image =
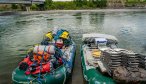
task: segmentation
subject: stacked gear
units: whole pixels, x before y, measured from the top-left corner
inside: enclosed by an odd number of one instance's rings
[[[103,52],[103,57],[102,55],[103,63],[104,61],[107,65],[109,75],[112,75],[112,71],[119,66],[121,66],[122,62],[121,64],[122,60],[122,57],[120,52],[117,52],[111,49],[107,50]]]
[[[72,68],[73,68],[73,62],[75,54],[75,44],[71,39],[69,35],[68,31],[60,29],[61,30],[56,30],[49,32],[48,33],[44,35],[43,42],[42,40],[41,44],[34,45],[33,48],[29,49],[27,54],[26,58],[22,59],[24,60],[20,62],[17,68],[13,71],[12,76],[12,81],[15,83],[28,83],[33,84],[31,83],[44,84],[57,84],[61,83],[63,84],[65,83],[67,78],[70,76]],[[59,77],[58,75],[59,73]]]
[[[49,45],[49,43],[55,41],[55,45],[59,48],[61,48],[59,49],[63,48],[64,45],[66,47],[72,44],[71,41],[71,39],[69,35],[69,32],[65,30],[61,29],[58,29],[60,30],[56,30],[55,32],[49,32],[46,34],[45,35],[45,39],[40,43],[43,45]]]
[[[140,55],[139,53],[138,57],[139,55],[140,63],[140,67],[144,68],[146,71],[146,56],[144,55]]]
[[[134,71],[138,71],[137,70],[139,66],[139,58],[137,54],[133,52],[126,50],[122,52],[122,56],[123,66],[124,64],[127,68],[128,67],[132,68],[132,72],[134,69]]]
[[[145,77],[146,79],[146,72],[142,67],[140,63],[144,63],[143,58],[146,58],[139,55],[138,54],[128,50],[122,49],[109,49],[104,51],[103,52],[102,61],[105,63],[108,73],[111,77],[112,75],[114,79],[119,80],[124,80],[128,82],[135,81],[146,80]]]
[[[60,55],[58,55],[58,53],[56,57],[56,55],[54,54],[58,52],[56,52],[56,49],[54,45],[47,45],[49,46],[41,45],[35,45],[35,46],[32,51],[29,51],[28,54],[29,55],[25,58],[24,59],[23,61],[19,63],[19,69],[25,71],[26,76],[27,75],[31,74],[33,75],[41,73],[45,73],[48,72],[48,73],[52,71],[54,69],[61,65],[62,65],[62,59],[60,57],[57,57],[58,56]],[[31,52],[31,56],[30,53],[30,52]],[[33,56],[32,54],[33,52]]]

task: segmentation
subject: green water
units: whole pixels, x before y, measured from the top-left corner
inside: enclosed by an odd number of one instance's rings
[[[115,13],[109,12],[100,12],[96,13],[92,12],[87,12],[85,13],[62,13],[48,14],[28,15],[16,15],[4,16],[0,16],[0,84],[10,84],[11,82],[11,74],[23,57],[25,57],[26,51],[28,48],[32,47],[33,44],[39,43],[42,39],[43,35],[48,31],[53,29],[51,28],[57,27],[62,28],[68,30],[71,34],[77,45],[77,55],[75,63],[79,63],[80,62],[79,49],[81,42],[81,38],[83,33],[92,33],[92,32],[109,34],[114,35],[119,39],[119,46],[123,48],[129,49],[139,53],[145,54],[146,50],[146,13],[144,12],[113,12]],[[74,72],[74,77],[81,77],[82,74],[77,71]],[[80,72],[81,70],[80,65],[75,65],[74,69],[79,69]]]

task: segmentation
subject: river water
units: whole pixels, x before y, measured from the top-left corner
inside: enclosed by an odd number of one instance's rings
[[[20,14],[14,15],[0,16],[0,84],[10,84],[11,82],[11,74],[18,64],[25,56],[27,50],[33,45],[38,43],[41,42],[43,35],[54,28],[55,27],[57,27],[65,29],[69,31],[72,37],[75,41],[77,45],[77,52],[73,74],[72,80],[70,80],[72,84],[78,83],[82,84],[82,75],[80,61],[80,56],[79,52],[82,38],[82,34],[87,33],[101,33],[110,34],[116,36],[119,40],[119,47],[125,48],[140,53],[145,54],[146,50],[146,12],[135,12],[129,11],[131,12],[92,12],[64,13],[45,14],[25,15],[18,15]]]

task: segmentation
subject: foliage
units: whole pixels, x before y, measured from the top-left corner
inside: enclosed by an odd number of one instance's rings
[[[11,5],[0,5],[0,11],[10,10],[11,9]]]
[[[74,9],[72,10],[77,9],[89,9],[102,8],[106,7],[107,1],[108,0],[82,0],[66,1],[63,2],[59,1],[61,2],[57,1],[59,2],[54,2],[51,0],[46,0],[44,4],[45,5],[40,5],[32,4],[31,9],[34,10],[58,10],[62,9],[65,10],[69,10]],[[130,7],[128,6],[133,7],[145,6],[146,2],[146,0],[126,0],[125,6]],[[13,9],[18,10],[23,10],[25,6],[23,6],[20,4],[21,5],[12,4],[11,6],[7,5],[0,5],[0,10],[9,10]]]
[[[38,6],[36,4],[32,4],[31,9],[34,10],[38,10]]]
[[[53,1],[51,0],[45,0],[44,7],[46,9],[47,9],[51,6],[52,6]]]
[[[49,2],[48,5],[46,1],[45,5],[45,9],[47,10],[60,9],[66,9],[64,10],[69,9],[90,9],[100,7],[105,7],[106,5],[105,6],[106,2],[102,2],[106,0],[104,0],[100,2],[101,3],[94,1],[96,2],[91,1],[81,0],[77,0],[75,1],[70,1],[60,2],[62,1],[58,2],[60,1],[56,2],[51,2],[51,5]]]
[[[31,6],[31,10],[55,10],[53,9],[57,10],[61,9],[65,10],[69,10],[82,9],[88,9],[99,8],[106,7],[106,0],[81,0],[67,1],[62,1],[54,2],[51,0],[46,0],[44,4],[45,5],[41,5],[33,4]],[[16,4],[18,5],[13,4],[11,7],[11,9],[18,9],[21,10],[19,9],[23,10],[25,6],[23,6]]]
[[[12,4],[12,9],[17,9],[18,7],[18,5],[14,4]]]
[[[54,8],[57,9],[76,9],[76,4],[75,6],[74,2],[53,2]]]
[[[125,3],[127,7],[144,7],[146,3],[146,0],[126,0],[126,3]]]
[[[107,1],[105,0],[96,0],[95,2],[96,6],[101,8],[106,7],[106,5]]]
[[[146,0],[125,0],[128,2],[138,3],[141,2],[146,2]]]

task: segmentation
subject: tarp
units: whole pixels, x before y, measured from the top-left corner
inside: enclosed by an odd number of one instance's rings
[[[83,42],[85,39],[92,38],[104,38],[116,41],[118,42],[118,39],[114,36],[106,34],[93,33],[89,33],[91,34],[83,34],[82,39]]]

